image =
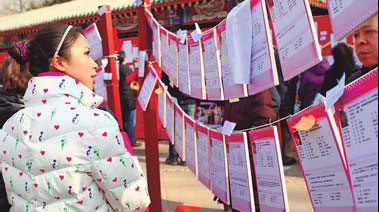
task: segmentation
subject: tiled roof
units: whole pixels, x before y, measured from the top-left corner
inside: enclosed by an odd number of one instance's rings
[[[93,16],[97,14],[98,6],[107,4],[111,6],[112,11],[120,11],[135,8],[134,0],[75,0],[70,2],[54,5],[52,6],[34,10],[19,14],[8,16],[0,17],[0,32],[12,31],[15,30],[32,27],[44,24],[60,21],[68,20],[76,18],[80,18],[88,16]],[[310,0],[311,5],[322,8],[326,8],[326,0]],[[181,0],[151,0],[151,4],[153,5],[169,3],[173,3]],[[186,0],[188,2],[195,1],[197,0]]]
[[[131,8],[135,7],[132,0],[75,0],[70,2],[55,5],[18,14],[10,16],[6,16],[0,17],[0,32],[15,30],[24,28],[31,27],[53,22],[66,20],[70,19],[96,15],[99,5],[110,5],[113,11],[125,10]]]

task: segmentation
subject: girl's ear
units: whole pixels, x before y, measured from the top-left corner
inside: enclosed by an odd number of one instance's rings
[[[64,58],[59,56],[60,55],[56,55],[55,57],[54,55],[51,61],[51,67],[52,71],[66,72],[67,70],[67,64]]]

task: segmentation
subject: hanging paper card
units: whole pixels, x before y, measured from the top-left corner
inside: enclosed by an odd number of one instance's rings
[[[199,26],[198,23],[195,23],[195,29],[191,34],[192,39],[196,42],[199,42],[201,39],[203,35],[202,31]]]
[[[276,127],[269,127],[259,130],[251,131],[249,135],[250,139],[257,183],[257,187],[259,199],[259,205],[262,212],[282,212],[289,211],[289,207],[283,166],[281,151],[279,140],[278,131]]]
[[[174,135],[174,131],[175,117],[174,104],[171,97],[167,91],[166,93],[166,131],[170,141],[173,144],[175,144],[175,139],[174,141],[175,136]]]
[[[147,19],[147,21],[152,31],[153,37],[152,47],[154,58],[155,56],[155,60],[159,65],[161,68],[161,63],[160,44],[160,25],[158,21],[157,21],[149,10],[145,10],[145,15]]]
[[[132,59],[133,51],[133,45],[131,40],[127,40],[129,41],[124,41],[122,47],[122,49],[125,53],[128,63],[134,62],[133,61],[133,57]]]
[[[366,212],[367,211],[378,211],[378,133],[378,71],[377,69],[346,87],[344,95],[336,105],[336,109],[338,118],[338,124],[341,130],[343,145],[345,150],[349,173],[352,185],[355,202],[358,211]]]
[[[189,71],[189,61],[188,42],[187,43],[183,44],[180,43],[180,39],[177,40],[178,50],[178,76],[179,90],[185,94],[190,95],[190,90]]]
[[[209,30],[205,32],[202,38],[203,50],[204,66],[204,70],[206,82],[207,98],[209,100],[223,100],[222,86],[221,79],[221,71],[219,53],[218,46],[216,42],[216,30]]]
[[[222,21],[217,28],[220,53],[221,61],[221,69],[222,75],[223,91],[225,100],[239,98],[247,96],[247,92],[245,92],[245,88],[246,86],[238,84],[235,84],[233,80],[232,71],[230,67],[230,65],[228,53],[228,47],[226,41],[226,21]]]
[[[330,17],[332,23],[333,33],[336,37],[338,41],[343,39],[355,30],[362,24],[367,20],[377,14],[378,14],[378,2],[374,0],[358,0],[360,1],[352,0],[327,0],[328,9]]]
[[[190,117],[186,116],[185,117],[185,134],[186,138],[185,147],[186,159],[186,163],[189,169],[193,172],[195,176],[198,176],[198,170],[197,163],[198,165],[197,158],[197,144],[196,127],[195,123]]]
[[[298,156],[305,178],[309,194],[315,211],[339,211],[350,212],[354,211],[353,199],[350,185],[348,179],[344,161],[341,154],[341,149],[338,143],[339,132],[332,124],[331,116],[326,113],[324,104],[320,104],[296,115],[287,121]],[[292,127],[300,121],[303,116],[309,116],[313,115],[317,120],[314,128],[309,131],[297,131]]]
[[[202,50],[201,46],[199,42],[194,42],[193,39],[189,39],[189,46],[190,50],[189,54],[190,62],[189,66],[190,68],[190,74],[191,92],[191,96],[198,99],[206,99],[205,79],[203,65]]]
[[[139,77],[143,78],[145,73],[145,65],[147,60],[148,62],[148,55],[146,51],[140,51],[139,54],[138,71],[138,77]]]
[[[270,6],[270,13],[277,43],[284,80],[286,81],[298,75],[322,61],[321,47],[318,40],[316,27],[315,28],[310,6],[308,0],[271,0],[274,2]]]
[[[138,97],[138,101],[144,112],[145,111],[146,111],[148,105],[153,92],[154,91],[157,80],[156,72],[154,71],[153,67],[149,67],[149,73],[146,77]]]
[[[153,28],[153,22],[156,21],[156,20],[153,15],[149,10],[145,10],[145,16],[147,20],[147,24],[148,23],[150,28]]]
[[[162,28],[161,29],[160,33],[161,47],[161,53],[162,63],[161,67],[164,73],[166,73],[167,76],[170,76],[170,72],[168,68],[169,66],[169,47],[168,36],[168,32],[166,29]]]
[[[160,90],[161,88],[163,92],[162,92],[159,94],[157,94],[158,98],[158,112],[159,118],[164,129],[165,127],[166,129],[166,91],[164,90],[162,85],[160,85]]]
[[[103,56],[102,39],[99,32],[97,27],[95,23],[93,24],[92,24],[84,30],[84,34],[88,42],[89,46],[91,50],[90,55],[92,59],[96,60],[102,57]]]
[[[139,48],[137,47],[133,47],[133,60],[139,58]]]
[[[177,88],[178,86],[178,52],[177,39],[175,34],[169,33],[169,56],[168,67],[170,74],[169,73],[170,81],[172,78],[173,82],[172,82]]]
[[[105,5],[101,6],[98,10],[98,12],[99,16],[103,16],[106,12],[106,10],[107,10]]]
[[[265,0],[251,0],[253,29],[251,63],[250,74],[249,95],[254,95],[271,88],[279,84],[279,80],[277,71],[273,45],[272,39],[266,7],[266,3]]]
[[[226,143],[224,137],[222,133],[216,131],[210,130],[211,150],[211,178],[212,190],[215,195],[222,201],[226,204],[230,204],[230,196],[229,185],[228,168],[226,150]]]
[[[108,98],[108,94],[105,82],[104,83],[105,78],[104,80],[105,70],[102,66],[98,68],[96,78],[95,76],[96,83],[94,85],[94,90],[96,94],[104,98],[104,99],[106,102]]]
[[[229,174],[231,194],[231,202],[234,209],[239,211],[250,212],[255,211],[255,206],[253,188],[253,184],[249,152],[247,133],[241,133],[239,134],[234,134],[230,136],[226,136],[227,146],[228,163],[229,169]]]
[[[198,177],[199,181],[203,184],[209,189],[211,189],[211,185],[210,166],[210,147],[209,132],[207,127],[200,125],[196,125],[197,137],[197,149]]]
[[[249,84],[250,76],[250,60],[251,56],[252,34],[252,26],[251,10],[250,1],[244,1],[234,8],[229,14],[226,21],[226,37],[227,41],[229,61],[232,72],[233,80],[234,84]]]
[[[155,58],[155,59],[158,63],[160,67],[161,65],[161,48],[160,31],[160,25],[155,21],[154,20],[152,24],[153,40],[152,46],[153,48],[153,54]]]
[[[181,106],[175,105],[175,149],[178,154],[183,161],[186,161],[185,144],[186,142],[185,137],[186,139],[185,133],[185,129],[184,114],[185,114],[180,107]]]
[[[186,44],[187,38],[188,38],[188,34],[187,30],[183,30],[179,29],[177,32],[178,43],[182,44],[182,45]]]
[[[225,120],[224,125],[223,124],[222,130],[221,130],[224,135],[231,136],[233,134],[234,130],[237,125],[237,123],[232,122]]]

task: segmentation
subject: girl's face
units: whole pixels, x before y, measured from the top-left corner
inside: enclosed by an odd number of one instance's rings
[[[98,66],[95,62],[90,56],[90,48],[86,39],[83,35],[79,35],[79,36],[70,50],[70,58],[65,61],[65,73],[75,79],[79,81],[87,87],[93,91],[93,86],[95,82],[96,72]]]

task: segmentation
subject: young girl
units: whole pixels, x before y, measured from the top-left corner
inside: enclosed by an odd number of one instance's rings
[[[27,71],[36,76],[30,80],[24,97],[25,109],[20,111],[7,121],[0,133],[0,159],[9,202],[12,206],[11,211],[87,212],[91,211],[144,211],[150,203],[146,182],[138,161],[125,150],[122,138],[117,122],[109,113],[96,109],[104,100],[92,92],[97,66],[89,55],[90,49],[81,29],[67,25],[55,24],[41,29],[29,43],[18,43],[12,48],[18,52],[17,57],[22,58],[17,60],[22,70]]]

